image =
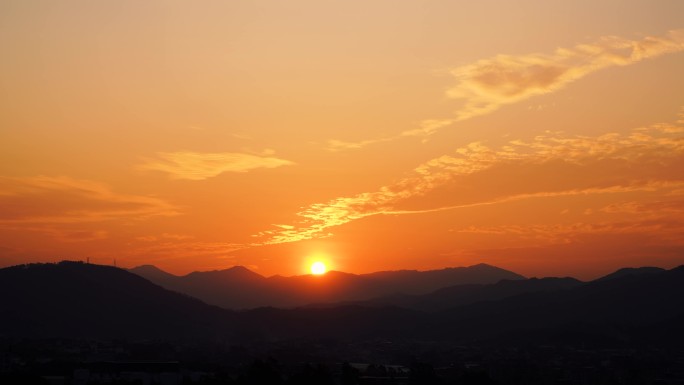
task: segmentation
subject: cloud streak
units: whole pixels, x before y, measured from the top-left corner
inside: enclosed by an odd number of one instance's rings
[[[581,44],[571,48],[559,48],[553,54],[501,55],[452,69],[451,74],[457,79],[457,85],[447,91],[447,95],[453,98],[466,100],[464,107],[457,112],[456,120],[462,120],[494,111],[503,105],[518,102],[534,96],[548,93],[559,90],[571,83],[599,70],[616,66],[625,66],[647,59],[684,50],[684,30],[674,30],[663,36],[652,36],[637,40],[631,40],[614,37],[605,37],[591,44]]]
[[[684,51],[684,29],[670,31],[662,36],[651,36],[636,40],[627,39],[611,36],[601,38],[591,44],[580,44],[570,48],[559,48],[550,54],[538,53],[522,55],[500,55],[451,69],[450,73],[457,83],[446,91],[447,96],[463,102],[463,106],[456,111],[453,118],[423,120],[418,128],[407,130],[395,136],[353,142],[334,140],[328,141],[328,149],[334,151],[359,149],[377,143],[387,142],[406,137],[427,137],[452,124],[492,112],[505,105],[516,103],[537,96],[554,92],[597,71],[612,67],[625,66],[667,54]]]
[[[214,177],[224,173],[242,173],[263,168],[268,169],[291,165],[294,165],[291,161],[269,156],[263,156],[244,153],[209,153],[187,152],[159,152],[156,159],[148,160],[139,166],[139,169],[165,172],[171,179],[194,180],[203,180]]]
[[[156,216],[171,216],[180,214],[178,208],[171,204],[155,197],[117,193],[100,183],[67,177],[34,176],[36,177],[0,177],[0,224],[63,224],[97,222],[119,219],[134,220],[145,219]]]
[[[684,200],[680,199],[676,200],[662,201],[662,200],[650,202],[638,202],[634,201],[615,203],[608,205],[600,210],[607,213],[621,213],[645,215],[650,214],[680,214],[684,213]]]
[[[406,214],[448,210],[460,208],[501,203],[514,200],[560,196],[597,194],[682,188],[682,177],[670,176],[673,180],[634,180],[633,172],[620,182],[614,180],[610,186],[599,184],[596,180],[586,179],[584,187],[571,189],[560,186],[551,191],[532,191],[524,193],[503,193],[497,198],[480,200],[472,203],[447,205],[417,210],[402,209],[401,205],[410,199],[423,197],[442,186],[455,183],[456,178],[465,178],[501,166],[523,168],[557,162],[574,165],[581,168],[595,165],[601,161],[622,162],[631,165],[660,165],[684,159],[684,138],[678,136],[679,126],[660,124],[651,127],[638,129],[626,134],[611,133],[594,137],[553,134],[541,135],[527,141],[515,140],[497,148],[491,148],[477,141],[459,149],[452,154],[435,158],[416,167],[410,175],[376,191],[363,193],[353,196],[337,198],[327,202],[313,204],[296,214],[302,221],[288,227],[281,225],[275,230],[267,230],[255,235],[266,238],[266,244],[283,243],[330,236],[330,228],[370,216],[386,214]]]
[[[158,260],[181,259],[190,259],[200,257],[225,257],[238,250],[244,249],[246,246],[241,244],[222,242],[213,242],[174,240],[160,241],[158,240],[149,244],[138,247],[128,253],[132,256],[139,256],[148,259]]]
[[[511,235],[519,239],[523,239],[529,242],[534,240],[542,242],[539,246],[545,244],[571,244],[575,238],[585,235],[616,234],[630,234],[657,233],[662,237],[667,235],[680,234],[684,226],[684,222],[680,221],[646,220],[636,221],[606,222],[590,223],[552,224],[488,226],[471,226],[449,230],[456,233],[478,234],[498,236]],[[678,243],[682,243],[680,237]]]

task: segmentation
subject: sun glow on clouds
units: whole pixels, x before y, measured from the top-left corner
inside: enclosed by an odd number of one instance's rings
[[[46,235],[53,240],[65,243],[77,243],[104,240],[110,237],[111,231],[104,230],[114,225],[127,227],[137,223],[155,218],[177,216],[181,214],[179,208],[159,198],[140,195],[117,193],[102,183],[62,176],[34,176],[32,177],[0,177],[0,230],[18,233],[37,233]]]
[[[0,177],[0,224],[14,224],[85,223],[135,218],[142,219],[158,216],[174,216],[180,214],[179,209],[171,204],[155,197],[116,193],[104,184],[92,181],[61,176],[36,176],[34,177]]]
[[[608,67],[629,65],[646,59],[684,50],[684,30],[674,30],[663,36],[652,36],[637,40],[630,40],[614,37],[605,37],[592,44],[581,44],[571,48],[559,48],[552,54],[534,54],[518,56],[502,55],[453,69],[451,73],[457,80],[457,85],[446,92],[450,97],[465,100],[465,106],[457,112],[457,121],[491,112],[503,105],[517,102],[538,95],[555,91],[594,72]]]
[[[609,257],[622,267],[627,254],[633,266],[680,260],[684,247],[684,115],[672,116],[684,98],[684,47],[683,2],[635,0],[613,13],[616,2],[554,2],[530,0],[520,4],[497,3],[496,10],[481,2],[327,2],[305,0],[306,5],[274,0],[255,2],[147,2],[143,10],[137,2],[88,2],[88,12],[76,12],[64,2],[21,1],[0,2],[0,15],[6,16],[0,40],[4,55],[0,63],[0,133],[0,265],[78,257],[110,262],[115,256],[122,266],[153,263],[182,275],[203,268],[258,265],[260,274],[309,274],[312,263],[320,261],[331,270],[362,272],[384,269],[424,269],[487,262],[528,275],[511,261],[516,258],[538,265],[569,267],[562,274],[571,275],[585,263],[607,269]]]
[[[162,152],[157,154],[159,159],[150,160],[139,166],[139,169],[166,172],[171,179],[202,180],[214,177],[226,172],[245,172],[261,168],[275,168],[295,164],[293,162],[279,158],[242,153],[209,153],[187,152],[176,152],[170,153]]]
[[[627,134],[610,133],[594,137],[580,136],[569,136],[553,133],[538,136],[528,141],[514,140],[498,148],[492,148],[478,142],[457,149],[454,154],[441,156],[424,163],[413,170],[413,175],[373,192],[362,193],[354,196],[337,198],[325,203],[312,204],[296,215],[304,219],[295,225],[278,225],[279,229],[263,231],[257,235],[266,238],[265,244],[277,244],[331,236],[329,229],[366,217],[385,214],[414,214],[501,203],[514,200],[560,196],[614,193],[651,189],[667,189],[682,182],[681,174],[676,171],[676,164],[684,159],[684,138],[681,134],[684,128],[669,124],[658,124],[651,127],[636,129]],[[550,191],[503,191],[485,200],[417,209],[403,208],[402,204],[411,199],[425,196],[445,185],[452,184],[458,178],[465,178],[499,167],[526,169],[535,166],[560,162],[581,168],[598,167],[607,162],[611,165],[617,162],[625,163],[626,167],[619,168],[623,174],[613,176],[613,184],[604,186],[587,172],[583,188],[564,189],[562,179],[557,180],[559,185]],[[670,165],[668,179],[661,181],[653,179],[663,171],[655,171],[663,165]],[[638,165],[642,167],[652,167],[654,171],[643,175],[635,174],[630,165]]]
[[[457,109],[455,118],[423,120],[418,128],[407,130],[395,136],[351,142],[338,140],[329,140],[327,149],[334,151],[359,149],[369,145],[390,141],[404,137],[426,137],[457,122],[493,112],[502,106],[522,101],[535,96],[549,93],[562,89],[571,83],[599,70],[615,66],[626,66],[647,59],[684,50],[684,29],[671,31],[663,36],[649,36],[639,40],[631,40],[610,36],[604,37],[593,43],[587,44],[579,44],[570,48],[559,48],[553,54],[501,55],[454,68],[450,72],[456,80],[456,85],[447,90],[447,96],[463,102],[463,106]]]

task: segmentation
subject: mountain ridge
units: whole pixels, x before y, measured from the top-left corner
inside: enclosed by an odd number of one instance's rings
[[[454,267],[428,271],[408,270],[388,271],[360,274],[332,271],[320,276],[306,275],[264,277],[242,266],[235,266],[228,269],[199,272],[194,272],[181,276],[171,275],[156,267],[142,266],[128,270],[166,288],[198,298],[210,304],[230,309],[247,309],[265,306],[284,307],[296,307],[314,303],[368,300],[376,297],[398,293],[411,294],[426,294],[440,288],[461,284],[478,284],[495,283],[503,279],[520,280],[525,278],[516,273],[486,264],[478,264],[466,267]]]
[[[201,335],[207,330],[218,330],[220,324],[227,323],[232,316],[229,311],[208,305],[195,298],[167,290],[141,277],[112,266],[90,264],[79,262],[64,261],[57,264],[41,264],[21,265],[0,269],[0,291],[14,294],[3,299],[2,334],[28,334],[34,336],[60,334],[75,337],[91,337],[101,335],[120,337],[146,336],[150,337],[175,335],[179,338],[183,336]]]
[[[245,343],[319,338],[346,341],[387,339],[392,340],[439,340],[463,343],[488,340],[502,341],[516,335],[522,341],[566,341],[563,336],[575,336],[569,341],[607,341],[613,344],[636,343],[676,344],[684,341],[679,321],[684,319],[684,266],[651,274],[630,274],[612,279],[579,283],[565,279],[528,279],[532,286],[547,282],[570,284],[566,289],[519,293],[499,298],[476,299],[465,304],[454,303],[448,309],[425,312],[393,306],[376,306],[347,305],[325,308],[280,309],[269,307],[237,312],[208,305],[196,299],[164,289],[128,271],[113,267],[70,262],[56,264],[24,265],[0,269],[0,291],[14,294],[3,299],[3,315],[0,319],[0,337],[157,338],[203,340],[226,340]],[[488,286],[500,288],[521,283],[510,281]]]
[[[527,293],[547,291],[564,290],[583,284],[583,282],[573,278],[567,277],[560,278],[556,277],[547,277],[543,278],[531,278],[524,280],[502,280],[493,284],[472,284],[458,285],[442,288],[430,293],[419,295],[396,294],[363,301],[320,304],[313,304],[309,307],[330,307],[348,305],[370,306],[374,307],[389,306],[394,306],[408,309],[433,312],[481,301],[492,301]]]

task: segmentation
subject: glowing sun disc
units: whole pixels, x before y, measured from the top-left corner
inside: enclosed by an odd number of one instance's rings
[[[311,273],[315,275],[320,275],[324,274],[327,270],[325,264],[321,262],[316,262],[311,265]]]

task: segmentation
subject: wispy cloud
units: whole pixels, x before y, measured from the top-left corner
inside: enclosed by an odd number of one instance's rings
[[[387,137],[385,138],[373,139],[358,141],[359,142],[336,140],[329,140],[327,143],[327,149],[331,151],[338,151],[359,149],[365,147],[369,145],[378,143],[391,141],[395,139],[395,137]]]
[[[193,237],[189,235],[179,234],[163,233],[160,235],[147,235],[136,237],[136,240],[140,241],[149,242],[154,242],[162,240],[172,240],[176,241],[192,239]]]
[[[679,213],[684,213],[684,200],[677,200],[642,202],[633,201],[614,203],[602,208],[601,211],[608,213],[622,213],[637,214],[641,215],[648,214]]]
[[[661,236],[668,234],[680,234],[684,227],[684,221],[668,221],[648,219],[644,220],[611,222],[607,221],[595,223],[547,224],[521,225],[483,226],[470,226],[461,228],[451,229],[450,232],[491,235],[498,236],[507,235],[526,240],[529,246],[529,241],[537,240],[541,243],[536,246],[543,244],[564,243],[571,243],[577,237],[589,234],[593,235],[606,234],[626,234],[657,233]]]
[[[62,242],[84,242],[101,240],[109,237],[109,232],[102,230],[90,230],[86,229],[76,230],[69,230],[62,228],[55,228],[51,229],[46,229],[46,233],[50,235],[54,238]]]
[[[4,236],[11,236],[12,231],[41,233],[57,241],[67,243],[97,241],[110,237],[111,223],[127,225],[155,217],[180,215],[179,208],[159,198],[147,196],[118,193],[101,183],[67,177],[33,176],[35,177],[0,177],[0,229],[5,232]]]
[[[153,242],[143,241],[149,244],[131,248],[127,253],[130,257],[143,257],[147,260],[190,259],[200,257],[208,257],[223,258],[230,257],[230,253],[246,248],[247,246],[239,244],[223,242],[206,242],[202,241],[170,240],[156,240]]]
[[[400,209],[383,212],[382,214],[396,215],[401,214],[417,214],[435,212],[474,207],[493,205],[529,199],[595,195],[602,194],[614,194],[636,192],[673,191],[678,188],[684,187],[684,180],[680,181],[637,181],[626,184],[612,185],[604,187],[579,188],[562,190],[546,191],[508,195],[489,200],[484,200],[473,203],[452,205],[450,206],[441,206],[433,208],[412,210]],[[644,209],[649,206],[645,205],[641,207]],[[606,212],[611,209],[606,208]]]
[[[559,48],[553,54],[501,55],[456,68],[450,71],[457,81],[457,85],[448,90],[447,95],[453,98],[465,100],[465,106],[457,112],[457,121],[491,112],[503,105],[517,102],[538,95],[555,91],[594,72],[608,67],[629,65],[646,59],[684,50],[684,30],[674,30],[663,36],[648,37],[638,40],[631,40],[614,37],[605,37],[591,44],[581,44],[571,48]]]
[[[63,224],[105,221],[117,219],[136,220],[157,216],[168,216],[180,214],[177,207],[156,197],[117,193],[105,185],[97,182],[66,177],[34,176],[36,177],[0,177],[0,224]]]
[[[496,226],[471,226],[452,229],[450,236],[459,247],[445,254],[460,260],[486,261],[498,265],[515,261],[529,271],[538,269],[540,265],[550,266],[561,264],[558,274],[571,266],[584,266],[588,269],[584,274],[603,275],[606,271],[593,271],[592,263],[600,262],[609,266],[600,269],[613,270],[623,266],[627,263],[644,264],[644,258],[649,259],[649,263],[676,266],[680,264],[684,241],[681,235],[684,230],[684,217],[642,218],[636,215],[621,221],[604,220],[588,223],[504,225]],[[472,239],[480,239],[473,244]]]
[[[166,173],[173,179],[202,180],[214,177],[226,172],[236,172],[240,173],[262,168],[275,168],[294,164],[294,162],[274,157],[257,155],[245,153],[209,153],[187,152],[159,152],[156,159],[145,160],[147,161],[138,167],[144,170],[160,171]]]
[[[568,48],[559,48],[553,53],[537,53],[522,55],[500,55],[454,68],[450,72],[457,82],[447,90],[447,97],[462,101],[463,106],[456,111],[454,118],[424,120],[417,128],[405,131],[397,135],[382,138],[357,141],[330,140],[327,147],[333,151],[357,149],[376,143],[386,142],[405,137],[427,137],[441,129],[457,122],[493,112],[502,106],[519,102],[538,95],[546,94],[562,89],[571,83],[602,69],[619,66],[625,66],[666,54],[684,51],[684,29],[670,31],[662,36],[651,36],[641,39],[633,40],[610,36],[601,38],[591,44],[581,44]]]
[[[389,142],[400,138],[409,137],[421,137],[426,138],[439,130],[454,123],[455,119],[429,119],[419,123],[417,128],[404,131],[397,135],[380,138],[357,141],[356,142],[352,141],[330,140],[327,143],[327,149],[330,151],[338,151],[359,149],[370,145],[385,142]]]
[[[453,183],[457,179],[480,173],[501,166],[524,168],[557,162],[583,167],[594,166],[600,161],[624,162],[634,165],[660,165],[684,157],[684,138],[677,136],[677,126],[661,124],[639,129],[626,134],[612,133],[594,137],[582,136],[565,136],[553,133],[539,136],[527,141],[515,140],[497,148],[489,147],[482,143],[476,142],[458,149],[452,154],[435,158],[415,168],[411,175],[373,192],[362,193],[354,196],[336,198],[328,202],[312,204],[296,214],[303,220],[289,227],[278,226],[278,229],[264,231],[256,235],[267,238],[266,243],[281,243],[330,236],[330,228],[369,216],[385,214],[404,214],[435,211],[501,203],[513,200],[559,196],[616,193],[620,192],[681,187],[681,177],[671,176],[672,180],[649,180],[638,180],[639,176],[631,172],[620,181],[614,180],[611,185],[600,184],[590,177],[591,172],[587,172],[583,186],[569,189],[565,186],[556,186],[554,190],[520,192],[502,191],[499,196],[463,204],[444,205],[425,209],[413,210],[402,208],[402,204],[410,199],[422,197],[442,186]]]

